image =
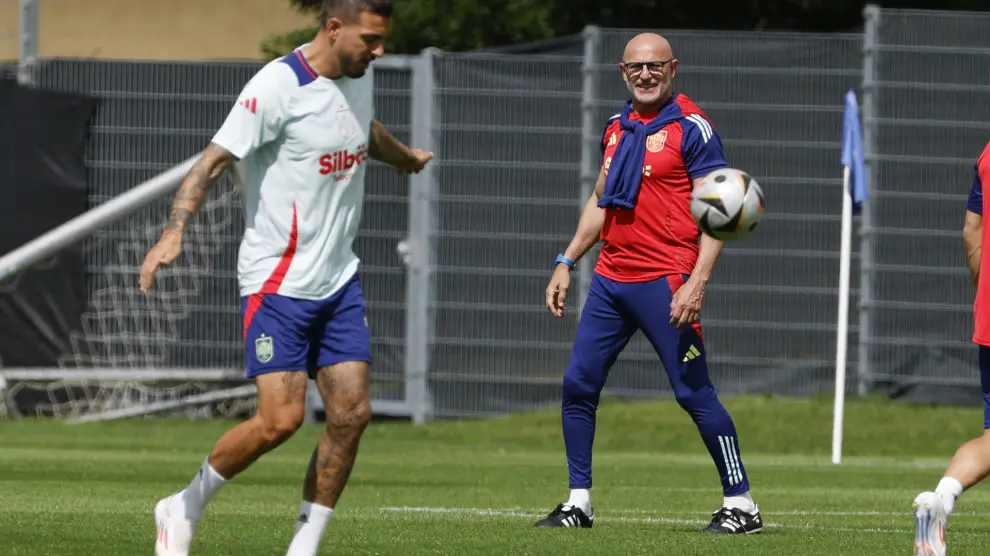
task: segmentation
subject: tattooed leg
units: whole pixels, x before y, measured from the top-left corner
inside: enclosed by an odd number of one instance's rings
[[[327,417],[326,426],[311,457],[303,489],[303,498],[287,556],[315,556],[324,530],[344,489],[354,464],[360,438],[372,416],[368,389],[368,364],[361,362],[345,362],[317,370],[316,381],[323,399]]]
[[[258,408],[256,416],[227,431],[217,442],[208,460],[216,472],[226,479],[230,479],[248,467],[262,455],[281,445],[302,425],[305,411],[305,397],[308,378],[306,372],[277,372],[256,376],[258,392]]]
[[[371,408],[368,390],[369,366],[363,362],[345,362],[318,370],[316,379],[326,410],[326,427],[311,458],[304,486],[304,500],[329,508],[335,507],[347,482],[354,464],[361,436],[371,418]]]

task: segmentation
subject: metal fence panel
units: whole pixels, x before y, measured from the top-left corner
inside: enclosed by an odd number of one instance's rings
[[[870,356],[871,380],[900,383],[978,384],[977,351],[971,342],[974,289],[969,278],[961,238],[967,194],[972,183],[975,162],[990,136],[990,89],[987,85],[985,67],[990,58],[990,37],[986,35],[990,14],[886,10],[880,14],[876,46],[876,117],[864,122],[876,135],[875,177],[872,187],[871,228],[867,231],[874,242],[872,276]]]
[[[569,241],[577,221],[580,150],[581,59],[577,57],[548,57],[493,55],[440,54],[434,64],[437,117],[434,123],[438,160],[432,241],[435,260],[430,377],[434,415],[475,415],[524,409],[559,400],[560,378],[565,367],[576,322],[574,314],[559,322],[547,312],[542,302],[554,257]]]

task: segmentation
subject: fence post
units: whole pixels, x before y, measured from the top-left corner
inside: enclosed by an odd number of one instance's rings
[[[419,57],[413,61],[412,88],[411,146],[435,153],[436,157],[424,170],[410,177],[409,204],[409,262],[407,270],[406,347],[405,371],[406,399],[410,407],[413,423],[421,424],[430,419],[432,412],[428,386],[429,350],[433,325],[431,317],[433,297],[432,293],[433,239],[433,210],[435,175],[436,167],[440,162],[433,138],[436,115],[435,104],[434,59],[439,51],[433,47],[422,51]]]
[[[38,0],[20,0],[19,35],[19,60],[17,74],[18,83],[24,86],[32,85],[34,81],[34,71],[38,56]]]
[[[872,362],[871,316],[873,301],[872,274],[874,270],[874,252],[873,203],[874,195],[870,195],[862,204],[860,228],[860,261],[858,366],[858,396],[867,395],[873,378]],[[878,33],[881,17],[881,7],[870,3],[863,10],[864,21],[863,70],[861,118],[862,122],[864,158],[869,187],[876,191],[876,115],[877,47],[879,43]]]
[[[597,54],[600,48],[601,31],[597,26],[589,25],[583,31],[584,42],[582,104],[582,139],[580,181],[580,190],[578,202],[578,215],[582,211],[585,203],[592,193],[596,183],[600,166],[598,142],[600,138],[601,122],[596,122],[596,74]],[[593,265],[589,258],[578,264],[577,315],[579,319],[585,302],[592,277]]]

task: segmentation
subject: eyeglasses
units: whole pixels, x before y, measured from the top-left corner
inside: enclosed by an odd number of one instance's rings
[[[620,63],[620,67],[630,75],[636,75],[641,73],[645,66],[651,74],[658,75],[662,74],[664,67],[673,60],[657,61],[635,62],[624,62]]]

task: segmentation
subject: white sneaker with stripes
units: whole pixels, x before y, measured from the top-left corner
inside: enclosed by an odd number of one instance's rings
[[[158,501],[155,508],[155,519],[157,533],[155,547],[155,556],[188,556],[195,528],[195,523],[173,513],[169,508],[174,495]]]
[[[925,492],[918,495],[914,501],[916,524],[916,533],[914,545],[914,556],[946,556],[946,550],[945,532],[947,517],[947,513],[942,496],[934,492]]]

